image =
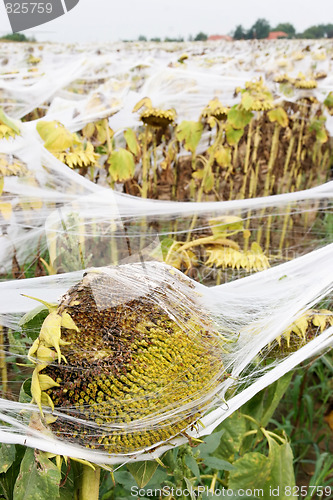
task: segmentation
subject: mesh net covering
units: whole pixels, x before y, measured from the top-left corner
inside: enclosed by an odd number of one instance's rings
[[[98,463],[116,463],[137,458],[153,459],[172,446],[208,433],[255,394],[306,359],[331,348],[333,332],[331,308],[332,278],[331,267],[333,247],[330,237],[333,183],[329,182],[307,190],[259,198],[214,202],[192,203],[141,199],[95,184],[60,162],[43,146],[34,121],[16,122],[21,133],[0,141],[0,163],[3,185],[0,203],[0,255],[2,280],[0,284],[1,364],[8,367],[8,386],[0,398],[1,441],[21,444]],[[315,53],[320,70],[329,70],[329,45],[314,46],[310,55],[303,43],[278,42],[275,54],[261,52],[254,43],[246,54],[240,44],[227,45],[223,59],[213,46],[204,45],[204,58],[196,45],[191,48],[186,69],[178,63],[183,47],[171,53],[152,45],[145,51],[128,45],[126,63],[119,64],[119,53],[92,53],[85,49],[67,48],[67,66],[61,71],[58,64],[64,53],[56,46],[48,52],[35,48],[34,57],[40,58],[38,71],[30,72],[29,45],[3,65],[1,104],[11,117],[19,118],[42,106],[49,120],[58,119],[74,132],[90,121],[108,116],[119,128],[139,122],[129,111],[140,98],[149,95],[157,106],[176,107],[180,116],[194,118],[206,103],[206,96],[224,91],[223,101],[232,105],[234,86],[251,78],[254,66],[267,69],[265,75],[278,94],[283,89],[270,77],[288,52],[294,76],[310,67]],[[330,83],[329,77],[320,81],[315,92],[319,102],[326,97]],[[299,89],[290,97],[291,101],[307,90]],[[32,297],[45,302],[37,309]],[[43,265],[51,275],[41,277]],[[63,71],[62,79],[52,78]],[[224,76],[215,77],[227,68]]]

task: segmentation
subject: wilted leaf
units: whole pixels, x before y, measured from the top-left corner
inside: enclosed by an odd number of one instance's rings
[[[250,110],[253,108],[254,100],[254,99],[249,92],[244,92],[242,96],[241,103],[244,109],[246,110]]]
[[[208,221],[211,229],[214,236],[225,237],[228,235],[228,232],[241,231],[243,230],[243,221],[240,217],[234,216],[221,216],[219,217],[213,218]]]
[[[227,167],[231,165],[231,159],[232,161],[231,153],[231,149],[223,146],[221,146],[216,150],[215,155],[215,159],[218,164],[222,167]]]
[[[184,146],[186,150],[190,151],[194,154],[197,147],[201,138],[203,130],[203,125],[201,122],[191,121],[183,121],[176,127],[176,136],[179,142],[184,141]]]
[[[134,107],[132,111],[133,113],[136,112],[143,107],[150,109],[152,108],[152,103],[150,98],[149,97],[145,97],[139,101]]]
[[[36,127],[39,134],[44,141],[44,147],[51,152],[60,152],[66,150],[74,144],[74,136],[64,127],[59,123],[55,121],[50,122],[44,121],[39,121]]]
[[[233,128],[230,124],[227,124],[226,129],[225,127],[226,137],[229,145],[232,146],[237,145],[244,133],[244,129],[237,129]]]
[[[3,217],[5,220],[9,220],[11,218],[12,212],[12,207],[11,203],[4,202],[0,202],[0,212]]]
[[[12,120],[7,116],[2,108],[0,108],[0,121],[15,132],[16,136],[20,134],[20,130],[14,121]]]
[[[137,139],[135,132],[131,129],[130,128],[125,130],[124,135],[127,145],[131,153],[132,153],[136,156],[138,156],[140,152],[140,148]]]
[[[135,167],[134,157],[133,157],[132,153],[123,148],[119,148],[119,150],[112,152],[109,158],[108,162],[110,166],[109,169],[110,174],[113,180],[118,181],[125,181],[132,178],[134,173]]]
[[[253,116],[253,113],[244,109],[238,108],[237,105],[232,107],[228,114],[227,122],[235,129],[244,129],[245,126],[248,125],[251,120]]]
[[[210,192],[214,187],[215,179],[214,180],[214,175],[212,171],[210,171],[205,177],[203,181],[203,189],[206,194]]]
[[[140,462],[127,464],[127,468],[134,478],[140,488],[143,488],[150,480],[153,476],[158,466],[158,463],[154,461],[143,461],[145,462]]]
[[[287,127],[289,122],[288,116],[286,112],[282,107],[278,107],[278,108],[273,109],[268,112],[268,117],[271,122],[276,122],[282,127]]]

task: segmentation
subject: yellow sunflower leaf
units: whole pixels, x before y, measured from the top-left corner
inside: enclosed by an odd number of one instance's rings
[[[190,151],[194,154],[197,147],[201,138],[203,130],[203,125],[201,122],[191,121],[186,121],[184,120],[177,126],[176,131],[176,136],[179,142],[184,141],[184,146],[186,150]]]
[[[133,113],[138,111],[139,110],[143,107],[150,109],[152,108],[152,103],[150,98],[148,97],[144,97],[146,98],[141,99],[134,107],[132,111]]]
[[[12,212],[12,207],[10,203],[4,202],[0,202],[0,211],[2,215],[5,220],[9,220],[11,218]]]
[[[41,390],[42,391],[48,390],[49,389],[53,387],[59,387],[60,385],[56,382],[49,376],[45,374],[39,374],[39,382]]]
[[[325,328],[326,326],[327,315],[317,314],[313,317],[312,321],[313,325],[320,328],[321,333]]]
[[[78,328],[69,314],[70,313],[64,312],[61,315],[61,326],[65,328],[74,330],[78,332],[79,332],[79,328]]]
[[[140,152],[140,148],[137,139],[135,132],[131,129],[129,128],[125,130],[124,135],[128,148],[132,154],[133,153],[136,156],[138,156]]]
[[[216,151],[214,156],[217,163],[222,167],[227,167],[231,165],[231,149],[226,147],[220,146]]]
[[[108,161],[109,165],[109,171],[112,179],[116,181],[125,181],[132,178],[134,174],[135,166],[134,158],[132,153],[123,148],[119,148],[119,150],[112,152],[110,156]]]
[[[278,107],[278,108],[273,109],[267,113],[268,117],[271,122],[276,122],[282,127],[287,127],[289,122],[288,116],[286,112],[282,107]]]
[[[42,325],[39,337],[40,341],[44,343],[48,347],[54,347],[58,355],[58,362],[61,363],[60,339],[61,335],[61,323],[62,319],[60,315],[55,311],[53,311],[46,317]]]
[[[39,381],[39,374],[37,369],[36,368],[33,372],[32,376],[31,387],[31,394],[34,402],[38,405],[41,414],[43,417],[43,413],[41,403],[41,399],[42,393]]]

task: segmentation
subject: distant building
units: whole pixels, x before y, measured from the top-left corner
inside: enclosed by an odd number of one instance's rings
[[[288,38],[288,34],[282,31],[274,31],[270,32],[268,37],[266,38],[269,40],[274,40],[284,38]]]
[[[208,41],[218,41],[220,40],[231,41],[234,39],[231,36],[227,35],[211,35],[208,37]]]

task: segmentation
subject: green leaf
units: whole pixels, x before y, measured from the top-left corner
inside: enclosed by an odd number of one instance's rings
[[[200,470],[197,462],[194,457],[190,455],[186,455],[185,458],[185,462],[187,466],[197,478],[200,483]]]
[[[45,319],[49,313],[49,309],[45,305],[41,304],[35,308],[24,315],[20,320],[19,324],[29,337],[34,340],[38,337],[41,327]]]
[[[16,451],[15,460],[6,472],[0,474],[0,497],[9,500],[13,500],[13,490],[15,483],[17,477],[19,473],[20,465],[26,449],[24,446],[18,445],[14,445]]]
[[[234,462],[234,470],[229,472],[229,488],[235,491],[242,489],[250,489],[255,493],[254,489],[263,489],[263,495],[256,495],[263,498],[269,498],[269,482],[271,469],[269,459],[261,453],[255,452],[247,453],[242,457]]]
[[[230,462],[220,459],[216,457],[208,457],[204,459],[204,464],[212,469],[230,471],[234,469],[234,467]]]
[[[266,427],[274,413],[278,405],[290,384],[293,374],[292,372],[289,372],[267,388],[267,396],[265,402],[264,408],[264,412],[260,419],[260,422],[263,427]]]
[[[19,402],[22,403],[31,403],[32,396],[31,393],[31,378],[29,378],[25,380],[21,386],[20,391],[19,398]]]
[[[244,129],[239,129],[239,130],[234,128],[229,124],[227,124],[225,129],[226,135],[227,140],[229,145],[232,146],[237,145],[244,133]]]
[[[220,440],[220,442],[213,455],[226,460],[233,461],[233,457],[239,452],[243,439],[243,434],[247,431],[246,422],[245,418],[238,412],[235,412],[223,422],[217,428],[224,431]]]
[[[325,100],[324,99],[324,104],[328,109],[332,109],[333,107],[333,92],[331,91],[327,96]]]
[[[285,487],[288,486],[292,488],[295,484],[292,452],[289,443],[279,444],[272,438],[268,435],[269,451],[268,457],[256,452],[248,453],[233,463],[235,469],[230,472],[229,477],[229,488],[235,491],[242,489],[250,489],[254,495],[260,498],[270,498],[272,489],[279,490],[279,500],[287,500],[288,496],[285,493]]]
[[[186,484],[187,489],[189,492],[189,498],[191,498],[191,500],[196,500],[196,496],[193,490],[193,486],[189,479],[185,477],[184,476],[184,480]]]
[[[61,478],[61,473],[53,462],[45,457],[45,455],[41,452],[35,451],[28,447],[21,463],[20,471],[15,484],[14,489],[13,500],[36,500],[55,499],[59,497],[59,485]]]
[[[214,175],[212,171],[210,171],[205,177],[203,181],[203,185],[204,193],[208,193],[213,189],[215,181]]]
[[[145,461],[143,462],[136,462],[127,464],[127,468],[134,478],[138,486],[142,488],[150,481],[158,467],[158,463],[154,461]]]
[[[184,146],[186,150],[191,151],[193,155],[197,147],[201,138],[203,130],[203,125],[201,122],[189,121],[183,121],[176,127],[176,136],[179,142],[184,141]]]
[[[124,135],[127,145],[131,153],[133,153],[137,157],[140,151],[139,145],[137,140],[135,132],[131,129],[130,128],[125,130]]]
[[[283,444],[278,444],[273,438],[269,437],[268,439],[269,447],[269,458],[271,467],[270,480],[271,486],[275,488],[280,487],[280,500],[286,500],[291,497],[284,493],[286,486],[295,487],[295,480],[293,464],[293,453],[290,445],[287,441]]]
[[[214,452],[218,447],[220,442],[220,440],[223,435],[225,431],[224,429],[220,429],[219,431],[214,431],[211,435],[203,437],[204,443],[200,444],[197,448],[200,452],[200,457],[204,458],[208,456]]]
[[[130,490],[133,486],[137,486],[137,484],[131,473],[127,471],[123,470],[119,470],[114,473],[114,476],[116,484],[121,484],[125,489]],[[130,464],[127,464],[127,468],[128,466]]]
[[[0,473],[5,473],[10,468],[13,463],[15,459],[16,452],[15,445],[11,444],[2,443],[0,449]]]
[[[231,108],[231,109],[228,114],[227,120],[230,125],[235,129],[242,129],[247,125],[248,125],[251,120],[253,116],[253,113],[244,109],[240,108],[236,105]]]
[[[133,157],[132,153],[123,148],[119,148],[119,150],[112,152],[108,160],[109,166],[110,164],[109,171],[112,179],[116,181],[124,181],[128,180],[132,178],[134,173],[135,167],[134,157]]]

